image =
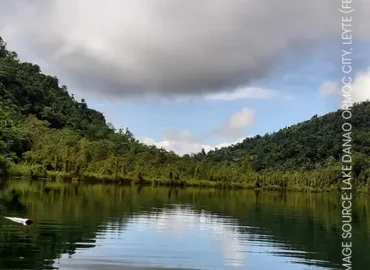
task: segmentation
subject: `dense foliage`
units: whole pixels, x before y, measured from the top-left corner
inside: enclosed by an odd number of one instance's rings
[[[70,179],[97,179],[160,184],[177,184],[201,186],[306,189],[318,189],[323,190],[339,188],[341,179],[341,165],[339,161],[342,149],[341,128],[343,121],[339,111],[320,117],[315,116],[311,120],[281,130],[275,133],[246,139],[241,143],[227,148],[180,157],[174,153],[140,143],[128,129],[116,129],[106,121],[101,113],[89,108],[84,100],[77,101],[68,92],[66,86],[60,86],[57,78],[43,74],[37,65],[21,62],[16,53],[7,50],[5,42],[0,38],[0,172],[33,177],[64,177]],[[354,148],[354,175],[356,179],[355,186],[365,190],[369,188],[368,181],[370,174],[370,101],[353,106]]]
[[[313,169],[325,163],[330,159],[334,159],[338,160],[342,155],[343,134],[342,127],[343,123],[342,112],[339,110],[320,117],[316,115],[309,120],[280,130],[271,134],[267,134],[263,136],[258,135],[252,138],[246,138],[244,141],[233,146],[209,152],[208,155],[212,160],[221,161],[226,160],[233,161],[242,159],[245,155],[249,155],[253,157],[252,162],[253,168],[258,171],[268,169]],[[356,104],[352,109],[353,115],[351,122],[353,129],[352,139],[353,151],[370,157],[370,102],[365,102],[360,104]]]

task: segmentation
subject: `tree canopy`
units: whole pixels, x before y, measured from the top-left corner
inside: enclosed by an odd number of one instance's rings
[[[62,174],[71,177],[93,176],[101,179],[105,177],[114,180],[133,179],[138,182],[177,183],[196,185],[206,185],[214,186],[295,188],[302,186],[313,188],[337,188],[340,182],[340,159],[342,152],[342,129],[343,119],[339,110],[320,117],[316,116],[306,121],[263,136],[258,135],[235,145],[207,152],[203,151],[196,154],[180,156],[170,151],[146,145],[138,141],[129,129],[115,129],[112,124],[107,123],[103,114],[88,107],[85,100],[77,101],[69,94],[66,86],[60,84],[58,78],[43,74],[39,66],[34,64],[20,61],[16,53],[7,50],[6,44],[0,37],[0,169],[16,175],[42,176]],[[354,175],[358,185],[368,188],[370,157],[370,101],[354,105],[352,122],[353,132]]]

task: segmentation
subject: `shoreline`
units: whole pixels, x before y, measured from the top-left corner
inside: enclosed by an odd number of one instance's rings
[[[34,175],[15,173],[16,174],[9,173],[5,178],[41,180],[52,181],[61,181],[71,183],[86,183],[99,184],[97,183],[114,184],[132,186],[152,186],[181,187],[185,188],[188,187],[211,188],[229,190],[236,190],[240,189],[262,191],[300,192],[309,193],[325,193],[340,194],[336,186],[318,188],[307,186],[295,186],[281,187],[277,185],[265,185],[257,186],[257,183],[245,182],[241,181],[235,182],[227,182],[204,180],[193,179],[177,180],[173,180],[161,178],[157,178],[141,177],[141,179],[132,176],[115,178],[111,176],[105,175],[89,174],[87,173],[79,175],[75,175],[68,173],[60,172],[46,171],[44,175]],[[355,190],[356,193],[361,194],[370,195],[370,191],[366,190],[367,187],[361,187]]]

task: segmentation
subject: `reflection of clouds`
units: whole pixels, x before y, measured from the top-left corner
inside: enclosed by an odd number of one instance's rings
[[[235,231],[235,232],[230,235],[229,231],[226,232],[226,237],[222,239],[221,240],[221,244],[220,242],[224,255],[224,257],[227,261],[227,265],[233,266],[236,267],[240,267],[244,265],[244,262],[246,253],[242,251],[242,245],[240,241],[240,237],[239,233]]]
[[[187,237],[188,234],[191,237],[197,237],[198,235],[205,236],[214,243],[221,248],[224,259],[225,265],[229,266],[238,267],[244,266],[246,257],[245,242],[242,242],[242,236],[238,231],[236,221],[224,218],[202,211],[201,213],[194,211],[189,207],[174,206],[176,207],[172,209],[163,209],[159,213],[152,215],[143,214],[135,217],[131,222],[139,225],[140,226],[139,230],[146,230],[148,226],[153,226],[157,233],[165,234],[175,237]],[[201,231],[201,234],[197,234],[197,232]]]
[[[270,234],[263,231],[258,227],[240,226],[235,219],[227,218],[206,212],[195,211],[190,207],[174,205],[171,209],[152,209],[148,212],[143,212],[131,215],[126,219],[124,229],[117,219],[111,218],[108,223],[100,227],[96,237],[95,247],[87,250],[85,241],[76,244],[77,248],[76,252],[71,259],[66,255],[56,261],[55,267],[62,270],[90,269],[92,265],[97,269],[107,269],[113,265],[117,266],[117,269],[130,269],[154,267],[175,269],[210,269],[214,270],[245,269],[255,269],[264,268],[278,270],[329,269],[327,262],[310,259],[315,257],[314,253],[309,254],[305,251],[297,249],[280,239],[273,238]],[[245,264],[248,256],[248,265]]]

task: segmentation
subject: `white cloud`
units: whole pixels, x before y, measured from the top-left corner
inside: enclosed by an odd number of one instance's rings
[[[337,93],[338,91],[338,84],[336,82],[332,81],[326,81],[320,86],[319,90],[319,94],[323,97],[329,96]]]
[[[141,139],[139,138],[142,142],[148,145],[154,145],[160,148],[163,148],[167,150],[172,151],[180,155],[200,152],[203,148],[208,150],[210,147],[209,145],[203,144],[198,140],[195,137],[190,131],[182,129],[167,129],[164,133],[161,140],[157,141],[154,139],[149,137],[145,137]]]
[[[243,108],[242,110],[235,113],[209,136],[213,136],[215,135],[233,138],[231,141],[225,141],[212,145],[204,143],[201,139],[197,138],[191,131],[184,129],[166,129],[160,140],[156,140],[150,137],[141,137],[137,138],[142,142],[148,145],[154,145],[160,148],[163,148],[170,151],[173,151],[179,155],[195,153],[199,153],[203,149],[207,152],[211,150],[223,148],[241,142],[245,139],[244,131],[246,127],[252,124],[254,120],[255,111],[249,108]]]
[[[244,140],[244,138],[240,138],[231,142],[222,142],[215,145],[211,145],[202,143],[201,140],[197,139],[191,132],[187,130],[177,129],[167,129],[161,139],[157,141],[155,139],[148,137],[139,138],[140,141],[148,145],[154,145],[160,148],[163,148],[169,151],[173,151],[180,155],[198,153],[203,149],[207,152],[211,150],[218,149],[229,146],[235,144]]]
[[[244,138],[240,138],[230,143],[231,142],[223,142],[216,145],[210,148],[212,149],[209,150],[213,150],[217,148],[218,149],[222,149],[220,148],[227,147],[241,142],[247,137],[242,137]],[[252,136],[247,136],[250,137]]]
[[[221,136],[225,137],[238,138],[242,137],[244,135],[246,127],[250,126],[254,121],[255,115],[255,111],[249,108],[245,107],[240,111],[237,112],[232,115],[231,116],[228,120],[215,130],[215,134]]]
[[[230,101],[244,99],[266,99],[270,98],[275,97],[277,96],[279,92],[275,90],[256,87],[239,87],[232,91],[226,91],[218,93],[211,94],[205,95],[205,99],[210,100]]]
[[[142,142],[148,145],[154,145],[158,147],[159,148],[163,148],[167,150],[171,150],[174,151],[171,148],[171,143],[168,141],[164,140],[160,141],[156,141],[156,140],[150,137],[146,137],[140,138],[141,137],[137,138]]]
[[[370,73],[364,72],[357,74],[354,84],[352,86],[353,91],[352,96],[354,102],[359,102],[363,101],[370,100]]]
[[[254,111],[251,109],[247,108],[243,108],[242,111],[234,113],[230,118],[227,124],[228,127],[232,129],[235,129],[244,128],[252,123],[253,123],[254,119],[255,111]]]
[[[205,93],[213,93],[249,84],[268,75],[279,68],[281,63],[286,61],[286,55],[305,56],[315,52],[315,48],[330,39],[337,39],[341,31],[339,6],[336,1],[311,0],[309,4],[305,1],[290,0],[276,1],[229,0],[225,1],[203,0],[112,0],[108,1],[96,0],[12,0],[0,0],[0,32],[11,47],[19,53],[21,59],[43,63],[48,66],[47,72],[56,75],[72,88],[80,89],[86,93],[93,91],[105,96],[136,96],[140,97],[153,94],[169,95],[201,95]],[[352,29],[357,38],[369,38],[369,1],[354,1],[355,12],[351,15],[357,20]],[[326,50],[332,61],[336,61],[334,49]]]
[[[259,87],[254,87],[244,86],[242,87],[238,87],[233,90],[232,89],[228,89],[221,92],[204,94],[201,97],[201,99],[197,96],[183,95],[179,95],[175,97],[161,97],[160,100],[162,102],[176,102],[180,103],[189,102],[199,102],[200,100],[210,101],[215,101],[226,102],[239,100],[250,99],[257,99],[262,100],[275,98],[280,99],[291,100],[297,98],[287,92],[278,91],[278,90]]]
[[[358,102],[367,101],[365,100],[370,100],[370,72],[360,72],[356,74],[356,75],[351,86],[352,86],[351,96],[353,103]],[[342,95],[341,86],[336,82],[332,81],[328,81],[323,83],[319,90],[319,94],[324,97],[328,97],[330,96],[335,98],[340,101]]]

